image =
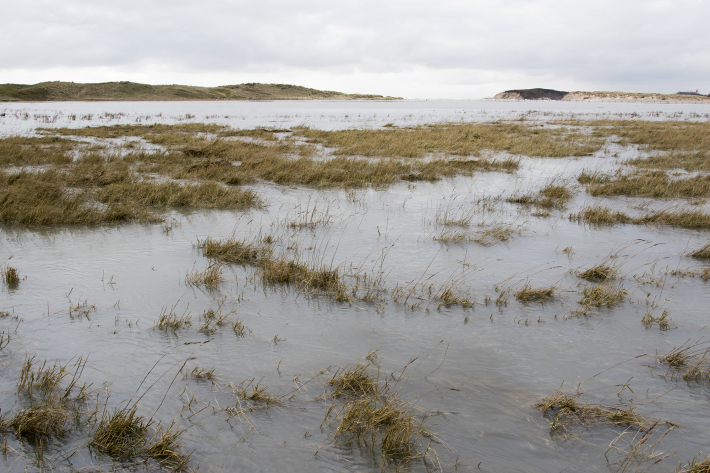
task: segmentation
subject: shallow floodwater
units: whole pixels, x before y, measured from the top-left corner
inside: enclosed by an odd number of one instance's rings
[[[355,446],[332,442],[334,426],[325,422],[327,382],[339,366],[353,365],[377,348],[379,369],[382,375],[409,365],[400,396],[415,400],[428,429],[440,440],[432,442],[441,464],[412,463],[406,468],[496,472],[616,471],[623,456],[606,449],[624,429],[606,426],[572,429],[567,436],[550,434],[550,422],[534,406],[544,397],[600,374],[583,385],[588,402],[610,404],[633,401],[637,413],[679,425],[656,449],[676,454],[651,469],[666,472],[710,447],[710,389],[671,378],[654,357],[704,335],[708,322],[709,282],[671,270],[698,271],[710,266],[681,255],[708,242],[705,231],[626,225],[598,229],[569,221],[568,214],[595,200],[580,190],[566,209],[543,219],[501,199],[515,192],[537,189],[553,176],[571,183],[583,168],[613,168],[636,151],[627,148],[580,159],[523,159],[516,174],[484,173],[432,183],[396,184],[385,190],[327,191],[263,184],[252,186],[268,207],[247,212],[195,212],[167,214],[179,224],[166,234],[160,225],[138,224],[104,228],[67,227],[38,229],[4,225],[0,231],[0,257],[18,269],[24,278],[16,289],[2,288],[0,309],[18,317],[0,319],[0,329],[14,333],[10,343],[0,351],[0,406],[4,415],[20,407],[15,387],[25,355],[66,363],[80,356],[89,360],[81,380],[110,390],[109,406],[124,406],[148,374],[140,393],[154,385],[138,404],[140,412],[168,424],[174,419],[187,430],[182,442],[192,467],[211,472],[256,471],[381,471],[379,459]],[[177,121],[181,115],[245,128],[304,125],[327,128],[414,124],[445,121],[511,119],[521,116],[597,118],[603,116],[707,120],[708,106],[694,105],[459,102],[89,103],[0,105],[0,134],[31,132],[37,126],[80,126],[129,122]],[[279,235],[278,248],[298,246],[301,257],[340,265],[341,271],[382,274],[388,291],[426,281],[438,288],[448,285],[477,302],[472,309],[439,306],[426,297],[404,305],[386,297],[380,302],[341,303],[282,287],[263,286],[250,267],[224,265],[224,282],[212,291],[185,283],[187,272],[209,266],[196,244],[205,237],[253,236],[259,233]],[[619,268],[628,297],[619,306],[572,318],[585,283],[573,273],[610,257]],[[473,235],[493,224],[509,224],[516,230],[508,241],[487,245],[470,242],[449,245],[433,240],[444,228],[434,220],[446,206],[457,213],[482,206],[466,231]],[[56,470],[111,469],[110,459],[86,450],[87,431],[80,431],[45,445],[45,457]],[[234,418],[225,409],[239,402],[225,385],[253,378],[286,400],[285,405],[254,409]],[[218,307],[245,322],[249,335],[238,338],[228,325],[212,334],[199,333],[198,315]],[[33,444],[5,435],[14,450],[0,460],[10,472],[36,469]],[[558,297],[549,303],[520,303],[511,294],[528,282],[534,286],[556,285]],[[154,328],[162,310],[193,315],[193,325],[172,334]],[[665,331],[641,325],[645,311],[668,309],[678,328]],[[296,231],[286,224],[314,208],[329,215],[326,225]],[[670,203],[635,199],[605,199],[606,204],[626,209],[664,207]],[[187,359],[185,374],[195,367],[215,369],[217,384],[176,373]],[[504,291],[511,291],[506,304],[494,303]],[[46,124],[34,114],[59,118]],[[99,120],[101,113],[125,114]],[[94,114],[82,122],[80,114]]]

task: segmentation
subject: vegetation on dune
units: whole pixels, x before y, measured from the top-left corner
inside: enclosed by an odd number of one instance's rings
[[[167,101],[190,100],[303,100],[307,99],[348,100],[390,100],[398,98],[378,95],[348,94],[332,91],[323,91],[295,85],[250,83],[212,87],[206,87],[183,85],[150,85],[126,81],[101,83],[79,83],[54,81],[30,85],[22,84],[0,84],[0,101]]]

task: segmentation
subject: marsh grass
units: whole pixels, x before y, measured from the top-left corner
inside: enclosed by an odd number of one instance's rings
[[[333,149],[333,154],[353,156],[421,158],[427,155],[438,154],[464,156],[478,156],[483,150],[502,151],[515,155],[554,157],[581,156],[590,155],[602,147],[604,140],[568,127],[547,128],[505,123],[479,124],[466,123],[419,126],[407,128],[357,129],[326,131],[303,128],[293,129],[295,135],[304,137],[311,143],[317,143]]]
[[[5,223],[33,225],[82,224],[96,225],[121,223],[131,220],[149,220],[145,214],[138,214],[122,205],[115,205],[103,208],[90,204],[88,193],[82,192],[71,193],[64,190],[55,171],[49,170],[35,173],[22,172],[11,175],[0,173],[0,221]]]
[[[687,256],[688,256],[699,259],[710,259],[710,243],[707,244],[699,248],[688,253],[687,252]]]
[[[179,440],[184,431],[176,427],[174,422],[164,430],[159,423],[154,429],[152,419],[147,419],[137,414],[137,406],[133,406],[120,409],[111,412],[105,411],[93,430],[88,446],[117,461],[123,462],[132,461],[139,458],[156,460],[161,466],[167,467],[175,471],[180,471],[186,466],[187,457],[180,452]]]
[[[22,404],[27,406],[20,409],[8,420],[2,418],[2,428],[12,428],[16,436],[30,436],[39,439],[43,437],[61,437],[71,429],[70,420],[74,419],[78,421],[81,416],[80,411],[86,396],[86,385],[78,386],[79,378],[87,362],[81,358],[74,364],[74,368],[70,368],[69,364],[62,365],[57,362],[49,366],[46,361],[40,365],[33,357],[26,357],[22,367],[17,389],[19,394],[23,396]]]
[[[472,205],[465,202],[461,203],[457,202],[457,196],[454,196],[436,205],[434,222],[438,225],[451,226],[468,227],[478,211],[485,210],[484,206],[482,210],[479,205]]]
[[[679,377],[688,382],[710,382],[710,348],[708,348],[708,342],[703,342],[702,339],[697,341],[689,341],[677,348],[657,357],[659,363],[667,366],[672,373],[672,377]]]
[[[201,270],[194,267],[189,271],[187,273],[185,277],[185,281],[188,285],[192,285],[196,286],[201,285],[207,288],[216,288],[224,281],[223,272],[223,265],[217,261],[209,264],[206,268]]]
[[[642,320],[643,325],[648,329],[657,324],[660,330],[665,331],[677,327],[674,321],[670,317],[670,313],[668,309],[664,309],[660,316],[656,317],[651,311],[647,311]]]
[[[549,210],[555,208],[560,209],[564,208],[565,204],[572,198],[573,192],[566,186],[553,179],[540,189],[537,194],[529,193],[518,194],[507,198],[506,202],[538,207],[540,209],[544,209]]]
[[[273,405],[284,405],[285,403],[282,396],[274,395],[268,392],[268,387],[261,384],[261,381],[255,382],[255,378],[242,381],[239,385],[232,386],[233,392],[240,400],[249,401],[253,407],[264,407],[268,409]],[[238,404],[233,410],[241,410],[241,408]]]
[[[371,395],[377,391],[377,383],[368,370],[370,364],[365,364],[357,363],[353,369],[339,367],[336,372],[328,382],[332,389],[332,395],[336,397],[343,396],[356,396]]]
[[[249,329],[246,326],[242,320],[238,319],[232,322],[232,329],[234,333],[235,333],[237,337],[244,337]]]
[[[690,210],[685,207],[675,207],[654,211],[632,218],[620,211],[614,210],[609,207],[598,205],[584,207],[577,213],[571,213],[568,220],[595,225],[612,225],[620,223],[630,223],[640,225],[646,224],[651,225],[663,225],[691,229],[705,229],[710,228],[710,215],[700,210]]]
[[[544,302],[554,298],[555,294],[555,290],[554,286],[546,287],[533,287],[526,283],[522,288],[514,293],[516,299],[522,302]]]
[[[508,241],[514,233],[520,233],[520,227],[513,224],[495,224],[482,231],[477,232],[476,235],[471,238],[471,240],[482,245],[487,246],[502,242]]]
[[[201,316],[203,321],[198,331],[201,333],[209,334],[217,332],[219,329],[227,323],[229,315],[234,312],[224,313],[222,312],[220,303],[220,307],[216,311],[212,309],[205,310]]]
[[[210,370],[206,369],[207,368],[201,369],[197,366],[190,372],[190,376],[198,380],[215,380],[216,378],[215,371],[215,367]]]
[[[624,297],[629,293],[619,284],[616,285],[608,282],[591,286],[585,286],[582,293],[582,298],[578,303],[584,307],[594,307],[598,308],[603,306],[608,308],[614,306],[623,301]]]
[[[710,197],[710,176],[698,176],[680,179],[670,179],[666,172],[659,171],[628,175],[622,175],[615,179],[588,185],[587,190],[592,196],[599,197],[618,195],[650,197],[657,198],[705,198]]]
[[[636,413],[634,407],[621,405],[607,406],[581,402],[580,398],[583,393],[570,394],[570,391],[562,392],[561,386],[553,395],[543,399],[535,405],[546,417],[551,418],[550,431],[555,432],[565,431],[573,425],[587,427],[594,425],[605,424],[627,427],[631,426],[641,428],[650,423],[648,419]]]
[[[34,166],[51,165],[62,166],[70,164],[73,161],[71,153],[79,143],[70,139],[52,136],[38,137],[11,136],[4,138],[0,138],[0,166]]]
[[[589,268],[582,271],[578,270],[576,272],[577,276],[583,279],[594,282],[605,282],[616,278],[618,274],[618,268],[610,264],[610,258],[608,257],[601,262]]]
[[[678,473],[710,473],[710,454],[703,459],[702,459],[702,454],[697,455],[683,467],[679,467]]]
[[[155,325],[155,328],[165,331],[170,331],[175,332],[180,329],[191,325],[192,320],[190,315],[186,312],[181,315],[177,315],[175,312],[176,305],[170,308],[164,307]]]
[[[307,294],[318,294],[330,296],[338,301],[350,301],[351,297],[348,293],[347,287],[338,267],[320,260],[302,261],[285,253],[276,254],[271,244],[258,237],[250,241],[233,236],[224,240],[220,241],[209,238],[197,243],[197,247],[202,249],[204,256],[227,262],[250,265],[256,267],[258,275],[264,283],[272,285],[283,284],[290,285]]]
[[[569,214],[569,221],[575,221],[579,223],[585,223],[598,226],[611,225],[630,222],[632,220],[626,214],[620,211],[611,209],[610,207],[599,205],[595,205],[591,206],[584,206],[579,212]]]
[[[682,169],[689,172],[700,171],[710,171],[710,153],[707,149],[697,151],[671,151],[655,154],[648,157],[642,157],[636,158],[626,161],[627,164],[643,169],[661,169],[665,170]]]
[[[384,380],[379,379],[379,370],[376,377],[368,372],[369,365],[357,364],[354,369],[340,368],[329,382],[333,388],[332,395],[333,401],[326,413],[324,423],[337,426],[333,435],[336,442],[354,443],[370,452],[380,454],[384,462],[393,462],[400,467],[413,460],[426,458],[430,451],[435,454],[429,445],[423,453],[419,443],[421,437],[429,434],[423,425],[423,421],[417,421],[418,410],[414,406],[415,399],[405,400],[400,398],[400,383],[404,370],[392,374]]]
[[[19,271],[15,268],[6,263],[0,268],[0,272],[2,275],[3,282],[10,288],[15,288],[20,284],[21,279]]]

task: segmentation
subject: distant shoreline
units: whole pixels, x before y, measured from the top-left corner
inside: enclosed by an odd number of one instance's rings
[[[150,85],[131,82],[84,83],[63,82],[55,81],[30,85],[22,84],[0,84],[0,102],[40,102],[73,101],[87,102],[100,101],[233,101],[264,100],[400,100],[402,98],[370,94],[349,94],[333,91],[326,91],[285,84],[269,84],[251,83],[213,87],[204,87],[181,85]]]
[[[592,92],[578,91],[570,92],[536,88],[538,89],[526,89],[510,90],[494,95],[493,100],[520,100],[553,101],[594,102],[618,102],[641,103],[683,103],[710,104],[710,97],[703,95],[677,94],[643,93],[598,91]]]

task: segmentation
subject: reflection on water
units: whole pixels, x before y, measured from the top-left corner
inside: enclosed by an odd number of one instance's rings
[[[707,242],[700,231],[638,226],[588,227],[567,220],[567,215],[592,200],[580,190],[565,210],[554,210],[549,218],[536,217],[501,199],[517,190],[537,189],[545,178],[555,175],[569,182],[589,165],[615,167],[623,154],[614,159],[605,155],[575,160],[524,160],[517,174],[487,173],[433,183],[397,184],[387,190],[321,191],[264,184],[253,186],[269,207],[248,212],[195,212],[170,214],[179,224],[166,233],[159,225],[130,225],[106,228],[2,229],[1,256],[25,276],[16,289],[3,288],[0,310],[15,316],[0,318],[0,329],[14,332],[10,344],[1,350],[0,404],[4,415],[20,408],[15,386],[25,355],[66,363],[81,355],[89,360],[81,379],[97,389],[110,383],[109,405],[124,406],[144,379],[152,388],[139,402],[140,412],[168,424],[173,418],[186,429],[184,451],[192,452],[191,465],[206,471],[380,471],[379,460],[353,445],[332,444],[333,429],[323,422],[326,406],[322,397],[337,366],[353,365],[377,348],[381,373],[397,370],[412,362],[401,396],[412,398],[440,442],[432,442],[444,470],[503,472],[616,471],[620,455],[603,453],[624,428],[600,426],[551,436],[549,422],[533,405],[543,397],[602,373],[585,384],[589,402],[633,402],[639,413],[681,425],[658,448],[678,454],[656,467],[661,472],[707,448],[708,392],[705,386],[671,379],[653,357],[704,333],[709,300],[706,281],[677,271],[697,271],[708,266],[680,255]],[[230,115],[231,126],[241,115],[244,127],[267,125],[353,126],[460,119],[464,111],[488,119],[529,109],[553,113],[652,113],[654,104],[568,104],[474,103],[451,102],[359,103],[288,103],[46,104],[9,104],[1,121],[5,134],[25,127],[23,119],[7,117],[10,110],[64,114],[50,126],[65,126],[68,114],[127,111],[119,120],[134,121],[136,114],[174,117],[181,113]],[[424,281],[437,289],[449,283],[476,302],[472,309],[438,306],[421,293],[416,303],[399,304],[388,295],[375,302],[340,303],[280,286],[264,286],[250,266],[224,265],[223,281],[215,290],[185,283],[186,272],[210,264],[195,245],[204,238],[253,237],[259,233],[277,235],[276,248],[298,248],[298,256],[337,264],[344,270],[382,274],[388,293]],[[573,271],[594,265],[611,254],[629,296],[617,307],[596,310],[585,317],[566,318],[577,309],[584,283]],[[486,246],[472,242],[445,244],[433,239],[442,228],[436,219],[444,207],[463,214],[472,209],[468,232],[474,233],[495,224],[516,225],[510,240]],[[80,430],[46,446],[46,460],[60,470],[105,465],[110,461],[85,450],[88,432]],[[288,395],[286,404],[233,417],[225,409],[238,403],[229,386],[253,378],[277,395]],[[212,333],[200,333],[199,315],[217,307],[244,322],[248,335],[239,338],[228,325]],[[547,303],[495,302],[503,292],[512,293],[525,284],[556,287],[556,299]],[[11,472],[33,466],[33,443],[5,435],[14,450],[3,461]],[[678,328],[667,331],[644,328],[640,320],[650,307],[668,308]],[[327,225],[297,230],[288,225],[307,207],[328,211]],[[165,309],[192,316],[194,323],[173,333],[154,328]],[[185,374],[196,367],[215,370],[215,383],[175,373],[187,359]],[[703,111],[699,105],[663,106],[664,113]],[[645,199],[609,199],[624,209]],[[595,389],[628,383],[632,389]],[[413,470],[434,467],[415,462]]]

